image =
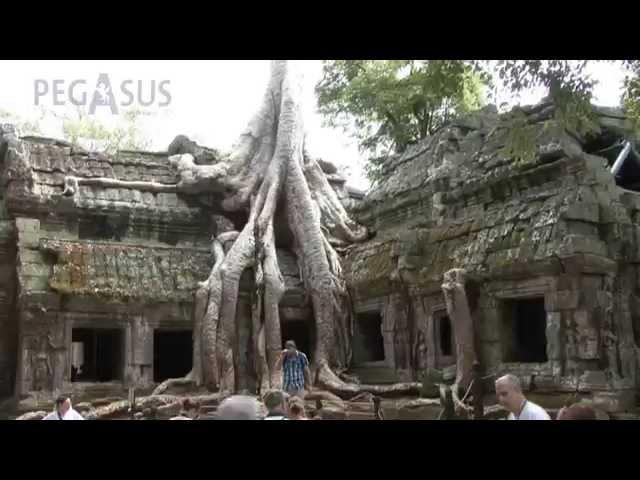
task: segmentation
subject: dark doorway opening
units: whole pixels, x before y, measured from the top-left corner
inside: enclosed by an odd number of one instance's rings
[[[282,322],[281,327],[282,344],[284,349],[285,341],[293,340],[296,344],[298,350],[306,354],[307,358],[311,361],[311,341],[310,328],[307,322],[303,321],[292,320],[288,321]]]
[[[440,310],[433,313],[436,355],[436,368],[444,368],[449,366],[455,364],[456,360],[455,342],[453,326],[446,310]]]
[[[382,318],[379,312],[366,313],[358,314],[356,318],[356,328],[353,353],[354,357],[354,363],[358,364],[370,362],[385,361],[384,342],[382,334]]]
[[[193,363],[193,342],[191,330],[171,330],[155,329],[154,334],[154,382],[161,382],[170,378],[179,378],[185,376],[191,371]]]
[[[503,331],[505,341],[505,362],[539,363],[547,361],[546,344],[546,312],[543,297],[506,301],[504,306]]]
[[[453,352],[453,347],[452,343],[453,341],[451,321],[447,315],[443,315],[439,317],[439,331],[440,351],[443,356],[451,356]]]
[[[73,352],[74,358],[72,362],[72,382],[105,382],[122,380],[124,367],[123,344],[123,332],[119,329],[103,329],[75,328],[72,331]]]

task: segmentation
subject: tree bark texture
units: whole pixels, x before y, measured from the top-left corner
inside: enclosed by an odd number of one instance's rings
[[[452,324],[456,347],[456,378],[455,383],[458,389],[466,390],[471,382],[473,373],[473,365],[476,360],[475,343],[475,337],[473,321],[465,287],[466,273],[463,269],[453,269],[445,272],[442,286],[447,308],[447,312]]]

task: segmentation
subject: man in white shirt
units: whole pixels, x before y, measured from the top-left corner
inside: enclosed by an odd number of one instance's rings
[[[499,404],[509,411],[508,420],[550,420],[550,417],[544,409],[538,405],[526,399],[523,394],[519,378],[511,374],[507,374],[500,378],[495,382],[496,394]]]
[[[43,418],[43,420],[85,420],[77,411],[72,408],[71,399],[67,396],[61,396],[56,399],[55,406],[55,411],[48,415]]]

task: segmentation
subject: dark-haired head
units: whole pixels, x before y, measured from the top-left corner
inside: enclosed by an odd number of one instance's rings
[[[588,405],[580,404],[575,404],[568,407],[562,408],[558,414],[557,420],[596,420],[597,418],[596,414],[594,409]]]
[[[56,398],[55,404],[55,408],[59,415],[64,416],[71,407],[71,401],[69,395],[61,395]]]

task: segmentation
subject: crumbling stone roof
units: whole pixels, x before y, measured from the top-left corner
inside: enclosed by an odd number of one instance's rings
[[[13,209],[54,209],[63,208],[65,199],[60,197],[64,189],[65,176],[72,176],[83,178],[107,178],[131,181],[144,181],[172,185],[178,182],[178,171],[168,162],[168,153],[121,151],[112,157],[93,152],[89,153],[67,143],[38,137],[25,137],[20,139],[28,153],[26,161],[30,175],[24,181],[28,183],[27,192],[18,196],[19,200],[12,205]],[[198,218],[201,214],[200,208],[181,196],[171,193],[153,193],[123,188],[108,188],[84,185],[79,187],[76,203],[77,208],[98,213],[118,211],[136,212],[139,216],[179,218],[183,221]]]
[[[452,268],[464,268],[479,275],[516,274],[534,275],[537,269],[559,268],[557,259],[578,255],[615,259],[635,257],[634,246],[638,235],[637,227],[631,225],[630,212],[623,202],[625,196],[635,196],[617,187],[605,159],[585,152],[589,140],[571,133],[548,128],[546,121],[552,117],[554,105],[544,104],[522,109],[535,135],[535,156],[528,162],[506,157],[503,152],[510,121],[510,115],[500,115],[490,108],[465,118],[458,119],[400,155],[389,157],[383,165],[387,172],[385,179],[368,194],[358,208],[359,219],[377,233],[374,240],[350,250],[345,263],[345,272],[351,284],[367,290],[380,287],[394,272],[403,271],[417,284],[440,284],[444,272]],[[622,131],[623,117],[614,110],[597,110],[601,129]],[[382,259],[390,256],[392,264],[383,264]],[[613,226],[598,230],[597,224]]]

